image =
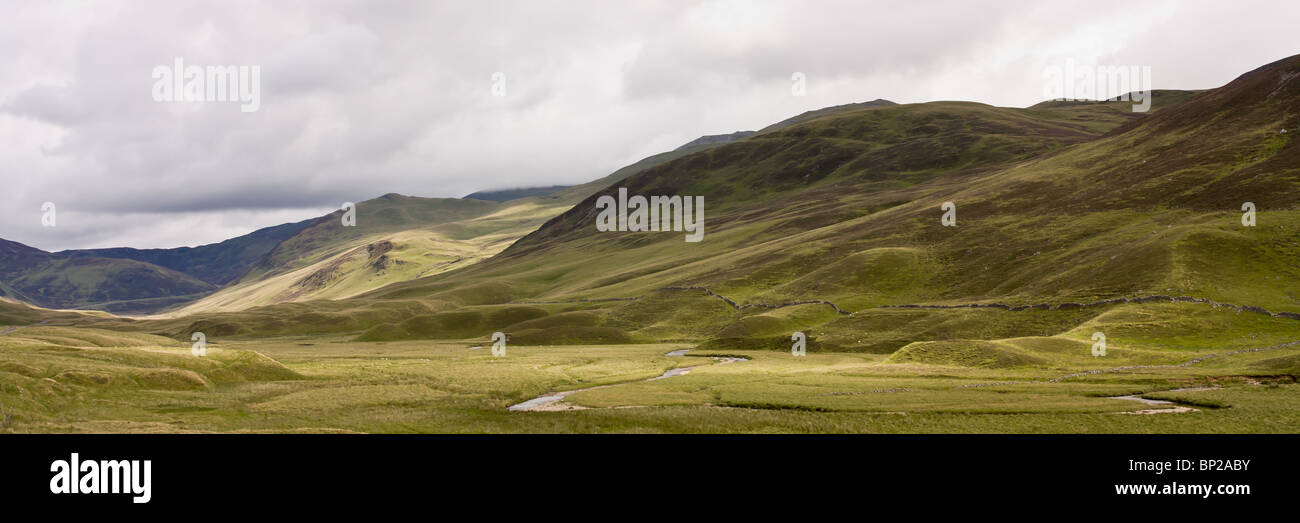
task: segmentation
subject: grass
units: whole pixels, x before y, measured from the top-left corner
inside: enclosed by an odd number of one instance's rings
[[[1270,344],[1274,335],[1249,337],[1259,325],[1221,311],[1196,314],[1189,304],[1147,305],[1102,314],[1094,323],[1132,326],[1133,332],[1114,329],[1115,344],[1104,359],[1091,357],[1088,344],[1071,331],[1057,336],[966,342],[1027,357],[988,366],[959,350],[941,361],[871,353],[815,352],[797,358],[784,351],[725,350],[749,361],[714,366],[713,351],[698,350],[680,358],[664,354],[691,344],[652,344],[509,346],[505,358],[494,358],[485,345],[439,341],[357,342],[346,336],[304,336],[240,340],[215,339],[206,358],[190,356],[188,345],[152,335],[70,327],[29,327],[0,336],[0,399],[12,432],[773,432],[1293,432],[1300,428],[1300,395],[1290,370],[1300,361],[1300,346],[1210,359],[1188,367],[1137,369],[1048,382],[1068,371],[1178,362],[1224,350],[1215,343],[1193,347],[1137,336],[1137,324],[1154,325],[1177,318],[1220,325],[1225,342],[1244,335],[1243,344]],[[582,389],[599,385],[615,385],[571,394],[565,401],[587,409],[561,412],[507,412],[508,406],[551,391]],[[1108,398],[1133,393],[1199,408],[1190,414],[1118,415],[1154,407]],[[557,324],[588,321],[581,311],[542,317]],[[695,366],[689,374],[645,382],[673,367]],[[1164,393],[1159,391],[1200,386],[1220,387],[1211,391]]]

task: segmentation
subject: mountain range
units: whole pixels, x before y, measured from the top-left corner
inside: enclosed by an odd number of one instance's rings
[[[701,138],[678,149],[654,155],[588,184],[520,193],[518,198],[437,199],[390,194],[358,204],[358,227],[341,227],[338,213],[305,222],[276,226],[211,246],[165,250],[106,249],[49,253],[11,242],[0,243],[0,289],[7,297],[43,307],[160,314],[142,319],[98,318],[95,325],[185,337],[195,331],[235,337],[338,332],[364,341],[479,338],[501,329],[523,344],[606,343],[693,340],[714,347],[782,345],[796,328],[811,331],[809,349],[897,353],[918,343],[1040,335],[1073,329],[1097,318],[1082,305],[1124,297],[1193,297],[1290,313],[1300,312],[1300,190],[1300,153],[1292,141],[1300,126],[1300,61],[1294,56],[1248,72],[1223,87],[1201,91],[1156,90],[1150,113],[1134,113],[1127,102],[1046,102],[1022,109],[967,102],[894,103],[882,100],[812,111],[756,131]],[[701,195],[707,203],[708,237],[698,244],[683,242],[680,234],[596,231],[596,199],[622,188],[634,194]],[[1015,322],[999,315],[953,315],[952,307],[1021,308],[1052,311]],[[1258,207],[1259,227],[1242,227],[1240,217],[1246,201]],[[956,226],[943,226],[944,203],[955,205]]]
[[[696,139],[672,151],[653,155],[588,184],[475,192],[462,198],[419,198],[392,193],[358,204],[359,219],[365,226],[358,228],[341,227],[340,212],[308,220],[269,227],[215,244],[165,249],[106,248],[48,252],[0,238],[0,296],[48,308],[102,310],[120,314],[150,314],[166,310],[235,310],[272,303],[346,297],[390,283],[460,267],[492,255],[590,192],[659,163],[745,136],[745,133]]]

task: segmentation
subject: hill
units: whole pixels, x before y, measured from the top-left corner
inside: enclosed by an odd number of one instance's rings
[[[392,193],[357,205],[357,227],[342,227],[342,210],[315,219],[269,227],[216,244],[168,249],[117,248],[72,250],[50,253],[0,239],[0,294],[44,307],[102,309],[124,314],[151,314],[173,308],[172,314],[241,309],[275,303],[345,298],[389,284],[467,266],[494,254],[601,187],[677,157],[725,143],[703,137],[695,144],[649,157],[584,185],[478,192],[461,199],[411,197]]]
[[[55,254],[6,240],[0,240],[0,295],[42,307],[57,308],[88,308],[127,313],[160,308],[176,302],[194,299],[215,289],[214,285],[177,271],[149,263],[127,259]]]
[[[700,145],[718,145],[744,139],[757,133],[754,131],[738,131],[733,133],[728,134],[710,135],[702,136],[679,147],[678,149],[688,149]]]
[[[1111,172],[1123,181],[1096,179],[1081,187],[1068,173],[1082,168],[1099,177],[1094,165],[1133,165],[1125,150],[1141,135],[1149,158],[1162,157],[1149,136],[1177,114],[1235,86],[1199,93],[1157,91],[1152,114],[1131,113],[1124,102],[1041,104],[1023,110],[958,101],[900,105],[879,101],[809,112],[738,141],[702,144],[656,155],[584,185],[502,203],[473,200],[438,202],[438,210],[422,208],[432,200],[389,195],[359,206],[359,228],[338,228],[337,214],[320,219],[277,247],[240,282],[173,315],[194,324],[222,320],[208,314],[256,307],[244,332],[259,333],[257,314],[277,316],[275,333],[313,330],[305,309],[277,307],[281,303],[340,298],[337,310],[389,309],[380,302],[419,300],[421,314],[524,303],[590,303],[583,329],[613,329],[635,340],[706,339],[768,335],[794,325],[826,327],[825,341],[847,349],[896,346],[892,340],[848,340],[861,325],[810,306],[765,308],[806,301],[834,303],[836,310],[873,318],[891,313],[878,307],[923,302],[1077,303],[1136,293],[1159,294],[1193,286],[1177,278],[1199,271],[1201,283],[1219,275],[1185,263],[1152,267],[1130,264],[1155,260],[1185,260],[1216,234],[1209,215],[1198,215],[1178,237],[1143,238],[1138,231],[1187,217],[1176,200],[1142,207],[1143,194],[1167,193]],[[707,241],[692,246],[675,234],[596,233],[594,200],[621,187],[640,194],[700,194],[708,200]],[[947,229],[938,225],[939,203],[957,201],[962,226]],[[385,327],[361,319],[337,328],[435,334],[421,329]],[[1263,303],[1285,311],[1287,289],[1278,288]],[[1130,195],[1080,204],[1093,189]],[[1102,244],[1116,249],[1110,265],[1095,257]],[[677,310],[664,318],[636,319],[649,310]],[[504,327],[500,322],[479,324],[472,332]],[[733,308],[698,289],[727,297]],[[1214,299],[1241,297],[1224,289]],[[547,327],[571,331],[577,324]],[[1233,142],[1222,140],[1204,151]]]
[[[1122,101],[1039,106],[1022,109],[958,102],[871,106],[816,114],[737,142],[683,155],[603,188],[491,259],[461,271],[400,283],[360,296],[367,299],[455,299],[472,289],[492,289],[492,297],[472,303],[588,302],[589,326],[616,328],[634,340],[711,339],[720,343],[736,335],[752,344],[795,328],[816,330],[826,347],[889,352],[913,340],[1015,336],[1069,330],[1097,312],[1049,313],[1029,323],[1011,322],[1003,329],[987,314],[937,310],[905,313],[881,307],[923,303],[1079,304],[1125,296],[1194,295],[1219,302],[1252,304],[1275,311],[1299,311],[1294,230],[1295,151],[1283,129],[1294,129],[1296,91],[1289,79],[1296,58],[1243,76],[1227,86],[1197,94],[1157,92],[1153,113],[1131,113]],[[703,195],[707,203],[707,239],[695,245],[678,234],[596,232],[596,199],[621,187],[633,194]],[[1261,218],[1282,227],[1242,230],[1239,221],[1243,201],[1263,202]],[[957,203],[959,226],[942,227],[940,203]],[[920,331],[899,319],[908,315],[949,326]]]
[[[892,101],[881,99],[878,99],[870,101],[839,105],[808,111],[760,129],[758,133],[771,131],[783,128],[816,118],[839,112],[875,107],[884,107],[898,105]]]
[[[209,245],[163,249],[111,248],[61,251],[57,254],[62,256],[127,259],[145,262],[181,272],[217,286],[221,286],[237,279],[250,267],[259,261],[282,241],[293,236],[311,224],[312,219],[295,223],[288,223],[260,229],[249,234]]]
[[[345,298],[392,283],[429,275],[472,264],[495,253],[558,211],[549,206],[528,203],[510,204],[473,199],[421,198],[390,194],[378,198],[357,203],[355,227],[342,226],[341,211],[316,220],[302,231],[280,243],[241,279],[213,294],[169,314],[181,315],[204,311],[235,310],[278,303]]]
[[[210,245],[164,249],[109,248],[105,249],[69,250],[51,253],[17,243],[0,239],[0,294],[43,307],[96,309],[126,314],[148,313],[197,299],[240,277],[283,240],[296,234],[308,225],[310,220],[265,228],[246,235]]]
[[[602,187],[685,154],[708,149],[723,142],[713,141],[655,155],[620,169],[599,180],[576,186],[476,193],[463,199],[422,198],[391,194],[357,204],[357,227],[342,227],[340,211],[313,221],[280,243],[247,272],[243,278],[202,299],[169,313],[175,316],[202,312],[233,311],[280,303],[347,298],[392,284],[463,268],[490,257]]]

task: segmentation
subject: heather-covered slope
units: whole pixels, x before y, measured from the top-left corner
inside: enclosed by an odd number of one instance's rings
[[[638,339],[765,337],[794,328],[814,328],[845,349],[893,350],[909,340],[1038,334],[1066,331],[1098,313],[1063,314],[998,331],[979,319],[960,320],[951,330],[891,331],[882,346],[880,332],[867,337],[854,333],[891,325],[897,313],[878,307],[922,303],[1071,304],[1138,295],[1186,295],[1278,311],[1297,311],[1296,195],[1295,104],[1300,97],[1292,75],[1298,61],[1293,58],[1253,72],[1224,87],[1196,94],[1166,93],[1176,103],[1163,103],[1158,92],[1154,112],[1146,115],[1125,112],[1126,103],[1065,104],[1014,109],[956,102],[886,106],[836,112],[671,161],[605,188],[603,195],[625,186],[632,194],[703,195],[707,203],[706,238],[699,244],[685,243],[680,233],[597,233],[595,194],[484,264],[441,276],[397,284],[366,295],[371,298],[415,298],[491,288],[494,302],[636,299],[602,303],[591,326],[615,327]],[[1262,227],[1241,227],[1240,208],[1248,200],[1259,205]],[[942,227],[940,204],[950,201],[957,205],[958,226]],[[830,301],[851,318],[817,304],[772,310],[763,307],[803,301]],[[746,309],[737,310],[705,292],[680,288],[706,288]],[[949,322],[941,312],[930,321]]]

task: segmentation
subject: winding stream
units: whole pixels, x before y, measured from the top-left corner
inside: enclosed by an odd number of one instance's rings
[[[509,407],[508,411],[535,411],[558,410],[571,410],[571,408],[560,408],[557,404],[561,402],[568,396],[581,392],[606,388],[632,383],[655,381],[662,379],[685,375],[695,369],[706,365],[687,366],[670,369],[659,376],[640,380],[595,386],[572,390],[550,393]],[[727,364],[746,360],[746,358],[734,357],[713,357],[714,365]],[[680,349],[666,353],[665,356],[674,357],[682,357],[692,349]]]
[[[1175,405],[1171,408],[1162,408],[1150,409],[1126,412],[1120,414],[1147,414],[1196,412],[1197,409],[1181,405],[1174,401],[1162,400],[1145,398],[1140,395],[1136,395],[1116,396],[1108,397],[1111,399],[1116,399],[1134,401],[1150,406],[1165,405]],[[1155,392],[1174,392],[1195,391],[1212,390],[1217,387],[1195,387],[1191,388],[1184,388],[1160,391]]]

